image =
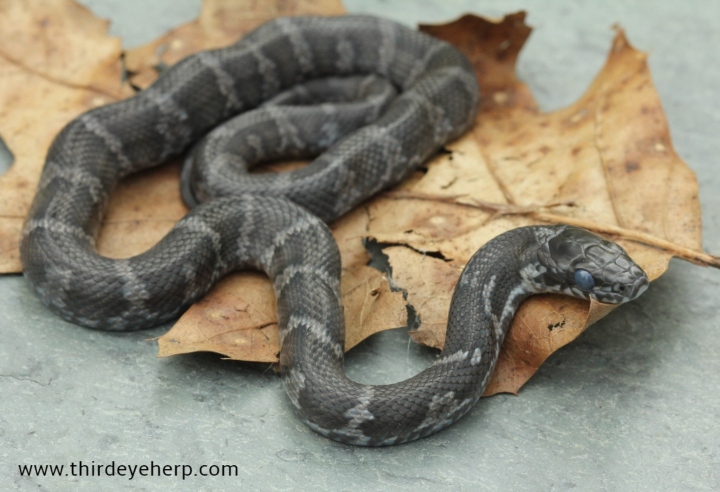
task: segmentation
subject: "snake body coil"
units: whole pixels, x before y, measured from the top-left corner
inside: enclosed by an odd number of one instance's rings
[[[399,182],[447,142],[463,133],[474,121],[479,91],[471,64],[451,45],[385,20],[352,16],[335,18],[286,18],[269,22],[228,48],[194,54],[171,68],[148,89],[127,100],[90,111],[70,122],[53,142],[23,234],[21,254],[25,274],[46,304],[63,318],[95,329],[130,330],[151,327],[176,317],[229,271],[251,268],[264,270],[274,282],[281,335],[280,365],[283,383],[299,416],[317,432],[342,442],[363,445],[384,445],[409,441],[439,430],[463,415],[482,394],[517,306],[531,292],[554,291],[616,303],[636,297],[647,287],[647,278],[619,247],[582,230],[564,226],[520,228],[493,239],[471,259],[460,279],[452,301],[445,347],[438,361],[417,376],[395,385],[371,386],[354,383],[343,374],[344,321],[339,291],[340,257],[326,224],[378,191]],[[231,118],[194,147],[184,172],[183,194],[188,202],[202,201],[151,250],[130,259],[110,259],[97,255],[93,245],[109,194],[122,177],[157,164],[188,149],[214,127]],[[304,169],[278,175],[246,174],[254,163],[280,157],[315,154],[328,150]]]

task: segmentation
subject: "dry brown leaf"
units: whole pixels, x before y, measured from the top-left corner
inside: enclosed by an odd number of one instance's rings
[[[46,153],[52,139],[67,122],[81,112],[129,95],[130,90],[124,90],[121,81],[121,40],[107,36],[108,22],[96,18],[85,8],[71,1],[54,1],[0,2],[0,117],[0,134],[15,157],[14,165],[0,178],[0,273],[15,273],[21,270],[18,248],[20,230],[33,196]]]
[[[369,234],[381,242],[399,245],[387,249],[395,283],[408,291],[408,302],[415,307],[422,324],[412,335],[416,341],[439,348],[443,346],[448,307],[460,271],[480,245],[500,233],[519,226],[551,222],[573,223],[601,233],[611,232],[653,280],[663,273],[672,254],[716,265],[718,259],[702,253],[700,211],[695,175],[673,150],[664,113],[650,77],[645,54],[633,49],[618,28],[607,62],[587,92],[575,104],[554,113],[540,113],[527,87],[515,79],[514,66],[519,51],[529,33],[522,12],[495,23],[469,15],[444,26],[421,26],[422,30],[460,46],[473,62],[483,90],[483,102],[473,131],[447,147],[452,152],[438,157],[428,165],[427,174],[372,202]],[[522,305],[513,322],[486,394],[516,392],[550,354],[578,336],[588,325],[606,315],[614,307],[555,295],[534,296]],[[638,239],[670,250],[658,249],[627,238]],[[550,212],[542,207],[559,203]]]
[[[397,246],[386,248],[395,277],[423,322],[414,339],[441,348],[450,294],[464,263],[481,244],[509,228],[532,223],[563,221],[661,246],[662,250],[621,239],[634,258],[655,278],[664,271],[672,252],[692,261],[711,263],[717,260],[700,252],[700,214],[694,175],[673,151],[663,113],[645,63],[645,55],[632,49],[618,31],[608,62],[587,93],[573,106],[551,114],[541,114],[528,88],[515,78],[514,63],[530,31],[521,12],[494,23],[469,15],[447,26],[424,26],[425,31],[453,42],[468,54],[476,68],[485,96],[474,132],[448,146],[453,153],[438,157],[421,173],[332,226],[343,257],[342,295],[346,307],[347,349],[378,330],[405,325],[405,304],[400,293],[391,291],[384,275],[366,266],[368,257],[361,240],[368,235]],[[130,87],[121,85],[120,42],[107,36],[107,24],[70,0],[0,3],[0,132],[17,160],[0,182],[0,272],[19,272],[17,240],[50,141],[63,125],[86,109],[131,95]],[[261,275],[249,273],[229,276],[198,303],[160,341],[161,356],[209,349],[242,360],[274,361],[279,347],[274,302],[269,281]],[[174,30],[150,44],[125,53],[133,86],[146,87],[156,76],[156,66],[169,65],[195,51],[228,44],[266,20],[281,15],[343,13],[338,0],[269,1],[205,0],[200,18]],[[587,325],[603,316],[609,307],[556,296],[539,296],[523,304],[515,320],[488,392],[517,391],[550,353],[576,337]],[[113,195],[98,244],[101,253],[117,258],[139,253],[158,241],[186,211],[177,190],[177,162],[127,179]],[[539,207],[554,202],[574,202],[549,211]]]

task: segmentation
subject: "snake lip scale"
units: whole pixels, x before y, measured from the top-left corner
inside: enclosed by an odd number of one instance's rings
[[[401,181],[451,140],[461,135],[474,123],[480,92],[471,63],[452,45],[386,20],[365,16],[279,18],[261,26],[230,47],[193,54],[166,71],[152,86],[123,101],[91,110],[71,121],[57,136],[49,150],[33,204],[25,223],[20,247],[25,276],[48,307],[66,320],[91,328],[122,331],[149,328],[177,317],[228,272],[245,269],[264,270],[274,283],[281,340],[280,364],[282,381],[297,415],[316,432],[344,443],[375,446],[407,442],[443,429],[466,413],[482,395],[517,307],[527,296],[540,292],[554,292],[616,304],[636,298],[649,286],[646,275],[619,246],[583,230],[567,226],[532,226],[511,230],[492,239],[471,258],[460,277],[451,302],[445,346],[437,362],[407,381],[389,385],[362,385],[347,378],[343,372],[344,322],[339,287],[341,268],[339,251],[326,225],[377,192]],[[135,257],[111,260],[96,253],[95,240],[110,193],[122,177],[158,164],[191,148],[183,170],[183,198],[194,207],[155,247]],[[279,174],[251,174],[251,167],[267,160],[300,156],[317,156],[306,168]]]

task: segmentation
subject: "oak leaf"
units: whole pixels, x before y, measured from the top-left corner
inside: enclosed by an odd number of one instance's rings
[[[472,59],[484,93],[476,127],[404,184],[362,206],[332,226],[343,260],[342,294],[346,313],[346,350],[376,331],[403,326],[406,322],[406,299],[418,315],[421,324],[411,335],[419,342],[441,348],[451,291],[469,256],[486,241],[509,228],[535,223],[570,222],[617,238],[654,279],[661,275],[672,255],[717,266],[717,259],[701,252],[699,203],[694,175],[673,151],[665,118],[642,53],[631,48],[618,29],[608,61],[586,94],[572,106],[550,114],[540,113],[529,89],[515,78],[515,60],[530,32],[520,12],[495,23],[471,15],[444,26],[422,26],[425,31],[454,43]],[[179,27],[145,46],[122,53],[119,40],[107,36],[107,24],[71,0],[9,2],[0,8],[0,134],[16,157],[13,167],[0,178],[0,273],[19,272],[18,235],[51,140],[63,125],[84,110],[132,95],[132,88],[146,88],[163,68],[196,51],[227,45],[263,22],[280,15],[344,13],[337,0],[250,2],[205,0],[199,19]],[[262,275],[247,272],[229,276],[186,312],[171,331],[159,339],[161,356],[208,349],[241,360],[275,362],[278,349],[275,303],[269,281]],[[603,305],[550,295],[537,296],[524,303],[515,319],[487,393],[518,390],[550,353],[567,343],[611,308]],[[125,179],[112,196],[98,243],[100,253],[114,257],[127,257],[152,247],[187,211],[178,192],[178,162]],[[367,237],[380,241],[392,267],[394,290],[384,274],[367,266],[369,256],[362,243]],[[122,58],[131,77],[122,83]]]
[[[459,46],[473,63],[484,94],[474,130],[447,146],[448,152],[431,161],[424,175],[371,202],[369,235],[394,247],[386,249],[396,285],[404,288],[422,323],[410,334],[419,343],[442,348],[450,297],[461,270],[475,251],[490,238],[515,227],[543,223],[570,223],[604,234],[622,244],[653,281],[663,273],[673,254],[692,261],[719,266],[718,259],[702,253],[700,208],[696,177],[672,148],[667,122],[649,73],[645,54],[631,47],[621,29],[617,28],[607,61],[586,93],[572,106],[550,113],[541,113],[527,86],[516,79],[514,68],[518,54],[530,31],[524,23],[524,13],[509,15],[498,23],[469,15],[444,26],[420,26],[422,30]],[[505,341],[498,364],[485,393],[517,392],[551,353],[576,338],[582,331],[616,307],[557,295],[533,296],[520,307]]]

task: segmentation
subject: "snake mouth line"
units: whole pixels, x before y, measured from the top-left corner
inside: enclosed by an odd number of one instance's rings
[[[637,298],[645,292],[649,287],[649,280],[643,271],[641,276],[637,278],[624,290],[617,292],[607,291],[603,290],[590,297],[603,304],[620,304],[628,302]]]

